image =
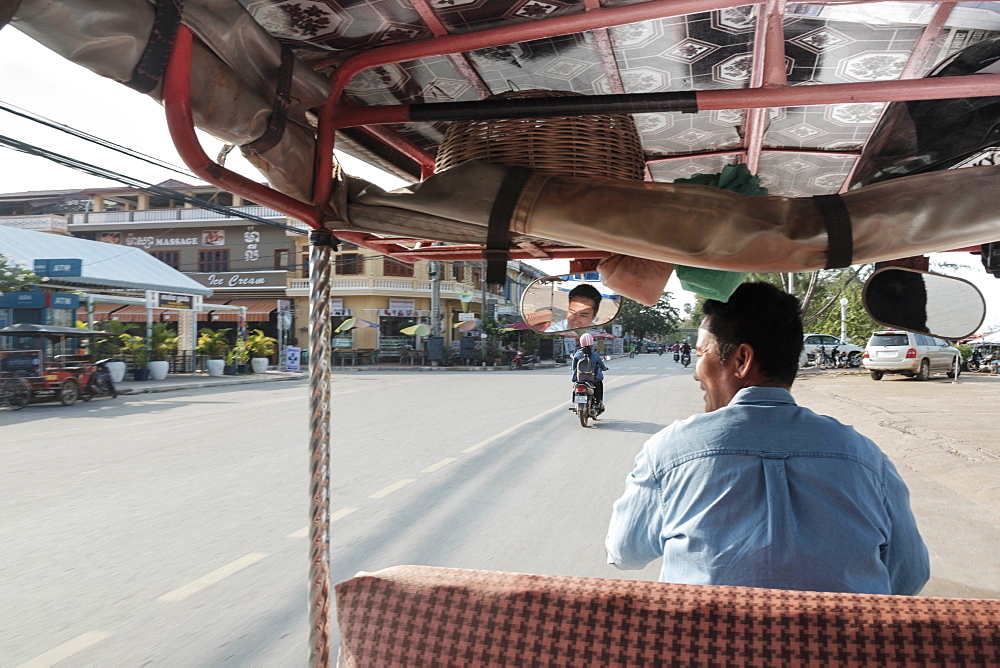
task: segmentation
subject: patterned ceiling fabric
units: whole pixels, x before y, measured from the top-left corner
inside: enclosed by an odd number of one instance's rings
[[[753,67],[753,42],[757,25],[757,5],[745,5],[684,16],[639,22],[608,28],[612,59],[603,58],[597,34],[587,32],[479,49],[461,55],[491,93],[533,89],[571,91],[587,95],[614,93],[618,90],[609,80],[608,67],[614,67],[627,93],[747,88]],[[436,21],[427,22],[406,0],[240,0],[254,18],[308,61],[324,53],[370,49],[406,41],[430,39],[442,30],[452,34],[519,25],[541,19],[586,12],[585,0],[425,0]],[[897,80],[939,3],[872,2],[846,5],[787,3],[783,25],[786,75],[790,86]],[[837,192],[861,150],[885,108],[882,102],[771,108],[761,142],[763,149],[758,171],[772,193],[796,196]],[[651,163],[649,172],[654,180],[672,180],[704,165],[711,171],[738,160],[744,145],[745,110],[735,109],[695,113],[647,113],[634,115],[647,159],[692,156],[689,160]],[[479,100],[481,93],[448,55],[375,67],[358,75],[344,88],[348,100],[366,106]],[[917,73],[922,76],[938,61],[975,42],[1000,34],[1000,14],[978,2],[957,5]],[[433,156],[448,123],[402,123],[390,126],[402,138]],[[641,4],[640,0],[600,0],[601,8]],[[737,154],[698,158],[697,154],[737,150]]]
[[[752,58],[752,40],[756,22],[752,7],[744,6],[719,11],[624,25],[609,29],[626,93],[639,93],[674,90],[745,88],[748,84]],[[603,94],[613,92],[600,80],[592,93]]]
[[[471,52],[469,56],[481,76],[494,94],[510,90],[526,90],[543,89],[569,91],[593,95],[596,91],[595,85],[604,75],[599,54],[594,48],[593,41],[589,33],[577,34],[514,44]]]
[[[307,43],[335,50],[369,48],[432,37],[433,33],[409,3],[389,0],[239,0],[252,16],[274,36],[290,43]]]
[[[580,0],[429,0],[430,5],[450,32],[457,33],[475,31],[543,18],[584,12],[584,3]]]

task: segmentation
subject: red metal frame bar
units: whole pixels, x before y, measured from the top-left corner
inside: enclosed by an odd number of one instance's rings
[[[754,41],[753,68],[750,84],[750,88],[786,86],[787,82],[785,62],[783,24],[785,0],[766,0],[764,5],[759,6]],[[757,174],[765,134],[769,123],[768,108],[747,109],[743,139],[746,152],[744,160],[751,173]]]
[[[181,23],[179,27],[164,76],[163,89],[163,100],[169,132],[181,158],[196,175],[208,182],[258,203],[282,212],[315,228],[321,227],[318,207],[307,204],[222,167],[206,156],[194,131],[194,121],[191,107],[190,84],[191,56],[193,37],[189,28]]]
[[[363,132],[372,136],[418,163],[421,170],[421,180],[434,173],[434,168],[436,163],[435,158],[426,151],[390,128],[373,125],[360,127]]]
[[[698,111],[817,105],[996,96],[1000,90],[1000,74],[984,74],[959,77],[906,80],[746,89],[726,89],[694,91]],[[338,109],[338,127],[359,125],[413,122],[410,110],[420,106],[419,121],[424,122],[453,119],[448,112],[449,103],[436,104],[360,106],[356,105],[340,105]],[[631,95],[615,96],[590,96],[590,100],[603,97],[609,103],[606,108],[597,103],[587,108],[587,113],[640,113],[673,109],[677,93],[643,94],[645,101],[662,96],[662,108],[658,109],[652,104],[644,104],[641,111],[633,112],[618,105],[628,106]],[[510,115],[504,111],[505,106],[518,106],[521,100],[500,100],[487,103],[469,103],[493,105],[496,111],[477,115],[477,118],[503,118]],[[556,108],[548,111],[539,105],[537,115],[566,115],[565,109]],[[574,98],[553,98],[553,105],[570,103]],[[442,113],[437,117],[433,112],[433,107],[441,107]]]

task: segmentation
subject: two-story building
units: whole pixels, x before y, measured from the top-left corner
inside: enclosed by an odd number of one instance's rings
[[[276,337],[281,323],[277,314],[280,299],[290,302],[291,320],[286,342],[308,346],[309,247],[307,226],[280,213],[210,186],[168,181],[158,187],[217,205],[220,210],[206,210],[190,199],[182,203],[165,195],[124,187],[0,195],[0,224],[67,233],[82,238],[141,249],[213,291],[212,302],[246,307],[247,327]],[[388,353],[421,343],[399,331],[415,323],[431,324],[433,284],[436,280],[442,317],[441,329],[447,346],[456,338],[455,325],[471,316],[482,318],[484,296],[491,316],[516,320],[516,306],[523,288],[542,272],[518,261],[508,263],[508,281],[500,293],[482,292],[482,263],[438,262],[435,276],[432,262],[405,263],[344,242],[334,253],[331,282],[332,330],[353,316],[358,327],[335,333],[334,345],[342,348],[379,349]],[[146,319],[146,309],[105,304],[94,318],[141,322]],[[232,310],[207,310],[199,315],[199,327],[235,327],[240,312]],[[174,312],[160,311],[155,318],[169,321],[177,317]]]

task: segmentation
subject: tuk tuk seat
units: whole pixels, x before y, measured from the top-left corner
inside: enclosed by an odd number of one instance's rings
[[[336,603],[341,645],[338,665],[347,668],[429,665],[524,666],[754,665],[1000,665],[1000,600],[987,600],[812,592],[736,587],[666,584],[655,582],[525,574],[417,566],[398,566],[363,574],[336,585]]]

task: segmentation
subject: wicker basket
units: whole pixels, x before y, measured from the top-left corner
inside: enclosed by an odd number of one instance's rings
[[[478,160],[504,166],[520,166],[546,172],[572,176],[599,176],[636,180],[644,179],[644,161],[640,139],[631,116],[626,114],[591,114],[582,116],[455,121],[449,126],[437,152],[436,171],[441,172],[471,160]],[[488,99],[538,97],[577,96],[574,92],[542,90],[503,92]]]

